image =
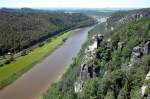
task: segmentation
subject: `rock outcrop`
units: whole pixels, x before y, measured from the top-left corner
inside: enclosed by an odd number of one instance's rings
[[[122,65],[122,68],[127,69],[132,66],[133,66],[134,63],[144,55],[148,55],[150,52],[150,41],[148,41],[144,44],[145,45],[141,47],[139,46],[134,47],[131,54],[130,61],[129,63],[125,64]],[[143,85],[141,88],[141,98],[143,99],[144,95],[145,97],[145,92],[148,87],[148,85],[144,84]],[[149,71],[146,76],[145,80],[149,80],[150,78],[150,71]],[[149,99],[150,98],[149,94],[147,97],[147,99]]]
[[[130,62],[132,65],[131,66],[139,59],[144,55],[148,55],[150,52],[150,41],[147,41],[144,45],[143,47],[139,47],[139,46],[134,47],[131,55]],[[147,85],[143,85],[141,88],[141,98],[143,98],[145,94],[145,92],[148,86]],[[146,76],[145,80],[149,80],[150,78],[150,71],[149,71]],[[149,94],[147,98],[148,99],[150,98]]]
[[[135,63],[136,61],[142,57],[142,47],[138,46],[137,46],[133,48],[130,59],[131,64]]]
[[[137,46],[133,48],[130,58],[130,64],[133,64],[144,55],[148,55],[150,52],[150,41],[147,41],[144,45],[143,47]]]
[[[143,85],[141,88],[141,98],[143,98],[145,94],[145,92],[148,87],[147,85]],[[149,71],[146,76],[145,80],[149,80],[150,78],[150,71]],[[150,98],[149,94],[147,98],[148,99]]]
[[[75,94],[76,93],[81,92],[82,91],[83,83],[84,82],[79,81],[81,82],[75,82],[74,87]]]
[[[146,55],[150,53],[150,41],[147,41],[145,44],[143,50],[144,48],[144,54]]]
[[[82,91],[82,86],[83,88],[84,83],[87,79],[95,77],[99,74],[100,68],[96,66],[92,66],[94,65],[92,63],[94,58],[96,58],[96,54],[97,50],[100,46],[101,40],[102,42],[103,36],[101,35],[97,35],[92,38],[94,41],[85,51],[85,55],[82,61],[80,72],[79,78],[77,82],[75,82],[74,87],[75,92],[77,93]]]
[[[141,47],[139,46],[134,47],[130,56],[130,61],[128,63],[124,64],[122,64],[122,68],[127,69],[132,66],[133,66],[134,63],[138,60],[144,55],[148,55],[150,52],[150,41],[148,41],[144,44],[145,45]],[[123,45],[123,42],[118,42],[118,49],[122,49]]]

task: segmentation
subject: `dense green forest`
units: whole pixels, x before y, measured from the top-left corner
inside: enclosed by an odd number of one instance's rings
[[[67,72],[65,73],[60,81],[52,85],[48,90],[43,96],[44,99],[143,99],[149,99],[148,96],[150,96],[150,79],[145,79],[150,69],[150,43],[149,45],[150,37],[150,9],[141,9],[137,10],[129,11],[122,12],[118,12],[114,14],[104,23],[97,25],[93,30],[89,32],[89,40],[83,47],[81,51],[77,57],[71,65]],[[94,68],[100,68],[96,76],[89,77],[82,85],[82,91],[77,93],[74,90],[74,84],[79,78],[81,70],[80,71],[81,61],[83,57],[85,48],[89,45],[92,40],[91,37],[94,35],[99,33],[103,36],[103,39],[100,43],[100,48],[99,46],[96,52],[96,56],[87,66]],[[144,93],[141,93],[141,89],[143,85],[147,86]],[[145,53],[142,49],[148,48],[149,52]],[[133,60],[137,54],[138,56],[133,62]]]
[[[96,21],[89,17],[83,14],[77,13],[72,13],[72,14],[60,12],[50,11],[49,12],[37,10],[30,9],[26,8],[20,9],[12,9],[2,8],[4,9],[0,9],[0,55],[2,55],[9,52],[17,52],[21,50],[25,49],[32,46],[49,38],[56,35],[68,30],[71,29],[87,26],[91,25],[96,23]]]

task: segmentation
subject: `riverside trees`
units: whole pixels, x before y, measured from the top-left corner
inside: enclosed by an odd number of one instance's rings
[[[0,55],[4,55],[5,53],[19,51],[27,48],[32,46],[49,38],[56,35],[61,33],[64,31],[74,28],[87,26],[95,23],[95,21],[89,17],[85,15],[78,13],[72,13],[72,14],[60,12],[45,12],[39,11],[38,13],[35,11],[30,11],[32,12],[26,11],[15,11],[12,9],[7,10],[3,9],[0,9]]]

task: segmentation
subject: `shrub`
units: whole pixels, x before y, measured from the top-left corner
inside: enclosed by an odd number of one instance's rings
[[[22,50],[21,56],[24,56],[28,54],[26,50],[24,50],[23,52]]]
[[[40,43],[39,46],[40,47],[44,46],[45,43]]]
[[[4,65],[5,64],[0,64],[0,67],[3,67]]]
[[[11,55],[10,59],[8,60],[13,61],[14,61],[14,55]]]
[[[67,39],[68,38],[63,38],[63,42],[65,42]]]
[[[6,59],[5,64],[10,64],[11,62],[10,58],[9,60],[7,60]]]

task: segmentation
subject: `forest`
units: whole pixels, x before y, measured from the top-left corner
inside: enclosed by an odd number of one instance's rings
[[[43,96],[43,99],[149,99],[150,93],[150,79],[148,79],[146,75],[149,73],[150,67],[150,54],[149,56],[150,50],[147,54],[143,50],[147,45],[150,49],[150,44],[148,43],[150,39],[150,9],[139,9],[137,10],[128,11],[122,12],[124,11],[114,13],[107,21],[101,24],[97,25],[94,29],[89,32],[89,39],[83,47],[78,56],[74,60],[67,72],[65,73],[60,81],[52,85]],[[99,46],[96,51],[96,57],[91,61],[87,64],[87,68],[98,68],[98,72],[94,71],[88,71],[87,74],[88,76],[92,72],[96,72],[96,76],[90,76],[83,82],[82,87],[82,91],[76,93],[74,89],[75,89],[74,84],[76,81],[80,79],[80,73],[83,71],[80,68],[85,48],[91,43],[93,35],[98,35],[96,34],[100,34],[103,36],[103,40],[101,41]],[[147,86],[143,93],[142,87]]]
[[[76,28],[87,26],[89,26],[96,23],[96,21],[89,17],[83,14],[77,13],[68,13],[52,11],[47,12],[45,11],[35,10],[27,8],[17,9],[13,9],[4,8],[0,9],[0,56],[5,54],[9,52],[15,53],[28,48],[38,43],[40,43],[51,37],[61,34],[65,31]]]

